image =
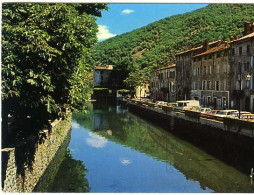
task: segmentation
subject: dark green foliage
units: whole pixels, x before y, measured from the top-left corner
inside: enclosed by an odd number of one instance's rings
[[[89,184],[87,179],[86,178],[86,174],[88,170],[85,167],[82,162],[83,161],[73,159],[73,158],[69,150],[68,150],[66,154],[65,158],[60,166],[60,167],[56,176],[54,182],[51,186],[51,188],[47,191],[54,192],[89,192],[90,190]]]
[[[118,69],[124,71],[126,75],[138,69],[142,69],[149,67],[146,71],[149,74],[152,69],[156,67],[168,65],[174,62],[175,56],[177,53],[187,49],[189,45],[193,45],[200,44],[206,40],[213,41],[220,39],[223,40],[229,40],[231,35],[242,35],[243,33],[244,22],[254,22],[254,5],[248,4],[211,4],[204,8],[180,15],[169,17],[153,23],[147,26],[119,36],[110,39],[98,44],[94,48],[97,62],[104,64],[111,64],[115,65],[114,69]]]
[[[36,129],[42,128],[48,125],[48,120],[63,117],[65,117],[66,109],[75,110],[84,108],[84,102],[88,100],[92,85],[91,80],[91,73],[93,66],[93,61],[91,53],[91,48],[97,41],[96,35],[97,31],[96,18],[93,16],[101,16],[101,10],[107,8],[105,4],[67,4],[61,3],[57,4],[39,3],[4,3],[2,8],[2,97],[4,122],[7,123],[7,115],[10,114],[14,118],[18,128],[17,132],[26,131],[28,135]],[[26,123],[27,118],[31,121]],[[26,126],[22,126],[25,122]]]
[[[105,4],[68,4],[60,3],[56,4],[40,3],[3,3],[2,8],[2,95],[2,148],[13,144],[16,149],[16,160],[20,159],[18,171],[22,173],[25,165],[31,168],[32,163],[37,144],[41,144],[46,137],[42,129],[51,129],[50,121],[61,118],[66,119],[69,111],[76,110],[81,110],[85,108],[85,102],[89,99],[89,95],[92,91],[91,74],[93,67],[93,59],[91,53],[91,49],[97,40],[96,36],[97,30],[96,20],[95,16],[100,16],[101,10],[107,8]],[[11,128],[8,127],[8,118],[12,118]]]

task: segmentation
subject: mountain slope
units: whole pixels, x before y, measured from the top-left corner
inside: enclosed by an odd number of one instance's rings
[[[194,45],[199,44],[206,40],[212,41],[220,39],[223,40],[229,40],[231,35],[243,35],[243,30],[244,22],[254,22],[254,4],[212,4],[203,8],[187,13],[166,18],[153,23],[146,26],[99,43],[94,48],[96,63],[111,64],[115,65],[115,68],[121,70],[123,74],[123,79],[131,72],[138,69],[144,69],[148,72],[152,70],[155,67],[168,65],[174,61],[175,54],[186,49],[190,44]]]

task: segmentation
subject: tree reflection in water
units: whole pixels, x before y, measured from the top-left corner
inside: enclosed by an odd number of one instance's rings
[[[82,162],[83,161],[73,159],[71,154],[69,150],[68,150],[64,159],[57,173],[53,183],[50,189],[49,188],[49,192],[89,192],[90,190],[89,184],[87,179],[86,178],[87,169],[85,167]]]

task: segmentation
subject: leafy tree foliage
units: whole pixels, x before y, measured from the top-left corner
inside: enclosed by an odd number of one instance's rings
[[[166,18],[150,24],[145,27],[115,37],[95,45],[94,50],[97,62],[104,64],[113,64],[118,69],[126,75],[132,76],[131,72],[134,74],[136,63],[141,70],[147,67],[148,74],[154,67],[164,66],[173,63],[175,58],[176,53],[180,52],[188,48],[189,45],[193,45],[200,44],[206,40],[213,41],[220,39],[223,40],[229,40],[231,35],[242,35],[243,33],[244,22],[254,22],[254,4],[211,4],[204,8],[187,13]]]
[[[48,120],[66,116],[66,109],[75,110],[84,108],[84,103],[88,98],[91,86],[91,73],[93,61],[91,53],[91,48],[96,42],[97,25],[95,16],[101,16],[101,9],[107,9],[106,4],[67,4],[61,3],[57,4],[39,3],[5,3],[2,7],[2,92],[3,114],[4,120],[6,123],[8,114],[12,115],[15,119],[16,123],[22,124],[29,118],[34,124],[29,126],[36,129],[44,126]],[[15,125],[19,128],[23,128],[23,127]],[[19,129],[19,132],[25,132]]]

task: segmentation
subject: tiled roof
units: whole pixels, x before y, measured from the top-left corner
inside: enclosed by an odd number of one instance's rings
[[[177,54],[176,55],[176,56],[179,55],[193,51],[200,49],[204,46],[202,45],[199,46],[194,48],[192,48],[188,50],[186,50]],[[207,43],[210,45],[211,45],[215,43],[221,41],[219,40],[211,42]]]
[[[98,70],[113,70],[113,66],[111,65],[107,65],[109,66],[97,66],[93,69]]]
[[[231,43],[239,41],[250,38],[254,38],[254,32],[252,33],[251,33],[238,39],[236,39],[230,42]]]
[[[209,49],[206,51],[201,53],[194,56],[195,57],[201,56],[209,54],[220,51],[225,50],[230,48],[230,45],[227,43],[222,43],[222,44],[216,47],[212,47],[214,48]]]
[[[176,66],[176,64],[172,64],[170,65],[156,69],[156,71],[167,69],[168,69],[172,68]]]

